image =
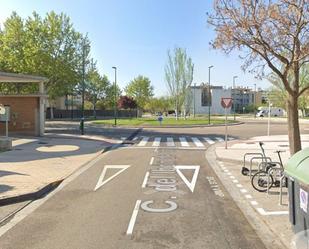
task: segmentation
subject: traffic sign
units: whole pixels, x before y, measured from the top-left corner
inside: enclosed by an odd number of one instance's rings
[[[232,100],[234,99],[230,98],[221,98],[221,106],[224,108],[230,108],[232,105]]]
[[[4,115],[6,112],[6,110],[4,106],[2,105],[0,105],[0,115]]]

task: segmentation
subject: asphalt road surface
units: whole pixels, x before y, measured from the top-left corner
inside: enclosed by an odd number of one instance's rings
[[[0,249],[28,249],[64,248],[69,249],[126,248],[212,248],[265,248],[264,245],[205,160],[205,150],[212,144],[220,141],[223,137],[224,127],[212,128],[166,129],[146,129],[135,138],[132,144],[111,151],[102,155],[75,178],[70,179],[65,186],[61,187],[52,195],[45,198],[40,205],[31,204],[26,208],[27,212],[18,214],[12,221],[19,221],[16,225],[4,233],[5,226],[0,228]],[[248,124],[230,127],[231,138],[247,137],[263,135],[265,125]],[[287,127],[283,124],[277,124],[276,133],[285,134]]]

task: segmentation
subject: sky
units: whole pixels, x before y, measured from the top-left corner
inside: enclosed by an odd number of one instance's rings
[[[114,81],[113,65],[117,67],[117,82],[122,89],[133,79],[139,75],[148,77],[154,87],[155,95],[160,96],[167,95],[168,91],[164,77],[164,67],[166,63],[168,49],[174,50],[175,46],[185,48],[194,63],[194,77],[193,82],[198,85],[202,82],[208,82],[208,67],[211,65],[215,66],[211,69],[211,84],[232,87],[233,76],[237,76],[236,85],[254,88],[254,83],[257,87],[266,88],[270,85],[267,80],[257,80],[252,74],[243,72],[241,66],[243,62],[236,52],[231,55],[226,55],[220,51],[212,49],[209,44],[215,37],[212,27],[208,25],[206,13],[212,11],[212,0],[206,0],[83,0],[0,0],[0,26],[15,10],[21,17],[26,18],[36,10],[42,17],[48,12],[53,10],[58,13],[63,12],[70,17],[75,29],[81,33],[88,34],[92,48],[92,57],[96,60],[100,73],[108,76],[110,80]]]

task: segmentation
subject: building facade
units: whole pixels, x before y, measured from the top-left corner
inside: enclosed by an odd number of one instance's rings
[[[208,84],[202,84],[198,86],[191,86],[191,92],[193,97],[192,97],[191,112],[196,114],[199,115],[206,115],[210,112],[211,115],[218,114],[225,114],[225,110],[224,109],[221,105],[221,98],[231,98],[231,89],[226,89],[221,86],[210,86],[210,89]],[[227,114],[231,114],[231,108],[227,108]]]

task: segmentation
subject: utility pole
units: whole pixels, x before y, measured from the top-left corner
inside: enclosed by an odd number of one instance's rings
[[[117,102],[116,104],[117,100],[117,67],[113,66],[115,67],[111,67],[114,69],[115,76],[114,87],[114,125],[117,126]]]
[[[211,85],[210,81],[211,77],[210,76],[210,72],[211,68],[215,67],[212,65],[207,68],[209,69],[208,76],[209,76],[208,81],[209,85],[208,92],[208,123],[210,126],[210,114],[211,98],[211,91],[210,89]]]
[[[235,85],[235,79],[239,77],[237,76],[233,76],[233,87],[232,92],[234,92],[233,105],[234,118],[234,122],[236,120],[235,111],[236,100],[235,102],[236,98]]]

